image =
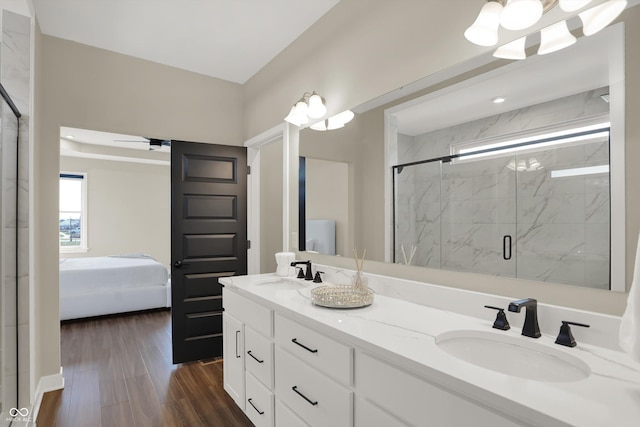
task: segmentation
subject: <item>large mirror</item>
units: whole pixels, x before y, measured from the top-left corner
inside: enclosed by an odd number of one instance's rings
[[[354,248],[365,249],[370,260],[516,278],[599,289],[626,291],[626,264],[625,213],[629,202],[625,196],[625,139],[629,80],[640,72],[638,58],[625,58],[625,27],[636,27],[640,14],[634,8],[622,14],[622,21],[591,37],[581,37],[574,46],[548,55],[532,55],[523,61],[508,61],[487,57],[473,62],[482,66],[469,71],[469,64],[461,64],[459,71],[449,70],[436,80],[428,77],[415,93],[390,101],[388,96],[355,108],[356,118],[342,129],[323,132],[305,129],[300,132],[299,154],[301,163],[300,188],[306,187],[300,198],[299,247],[315,252],[351,257]],[[315,249],[324,245],[318,241],[329,241],[333,253]],[[503,103],[492,103],[498,97],[507,98]],[[317,223],[331,223],[328,228],[317,227]],[[335,207],[348,207],[338,213]]]

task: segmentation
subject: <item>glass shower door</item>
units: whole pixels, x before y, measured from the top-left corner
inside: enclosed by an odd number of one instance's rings
[[[4,99],[0,96],[0,184],[1,188],[0,199],[0,358],[0,426],[9,425],[18,406],[17,309],[17,290],[16,259],[17,253],[16,228],[17,202],[16,195],[17,189],[18,121],[12,110]]]
[[[394,168],[394,262],[396,263],[434,268],[440,268],[441,258],[440,250],[441,238],[441,227],[440,223],[441,209],[441,161],[435,161],[399,167]]]
[[[516,231],[516,172],[512,167],[516,160],[515,155],[511,154],[480,156],[471,155],[453,159],[442,164],[441,255],[441,268],[451,270],[511,277],[516,277],[515,243]]]
[[[517,155],[518,192],[517,215],[518,223],[517,264],[518,278],[604,289],[610,289],[610,201],[609,168],[609,139],[608,130],[596,134],[583,136],[577,142],[519,151]]]

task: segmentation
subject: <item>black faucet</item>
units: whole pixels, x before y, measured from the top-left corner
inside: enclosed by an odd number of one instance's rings
[[[299,264],[305,264],[306,266],[306,271],[304,277],[305,280],[313,280],[312,268],[312,264],[310,260],[306,260],[308,261],[295,261],[291,263],[291,266],[295,267]]]
[[[522,335],[534,338],[539,338],[541,335],[539,328],[537,317],[537,300],[530,298],[514,301],[509,304],[508,309],[511,312],[520,312],[522,307],[526,307],[525,319],[522,331]]]

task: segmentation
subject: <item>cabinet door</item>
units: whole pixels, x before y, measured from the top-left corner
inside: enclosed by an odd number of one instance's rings
[[[275,418],[277,427],[309,427],[309,425],[302,420],[290,409],[284,404],[280,401],[276,399],[275,406]]]
[[[414,374],[363,353],[356,353],[356,379],[358,397],[372,402],[377,406],[409,426],[420,427],[425,426],[425,417],[428,417],[429,425],[436,426],[510,427],[515,427],[521,425],[487,408],[445,390],[436,385],[426,381]]]
[[[355,401],[355,427],[409,427],[409,426],[381,409],[375,405],[361,398],[357,398]]]
[[[245,389],[244,366],[244,324],[226,312],[223,313],[224,343],[223,353],[224,355],[224,389],[234,400],[241,409],[245,410]]]

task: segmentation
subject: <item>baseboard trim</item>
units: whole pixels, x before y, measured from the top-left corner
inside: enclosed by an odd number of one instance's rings
[[[30,412],[31,416],[31,421],[28,426],[35,427],[38,414],[44,394],[47,392],[63,389],[64,385],[63,369],[61,366],[59,374],[50,375],[41,377],[36,388],[34,403]]]

